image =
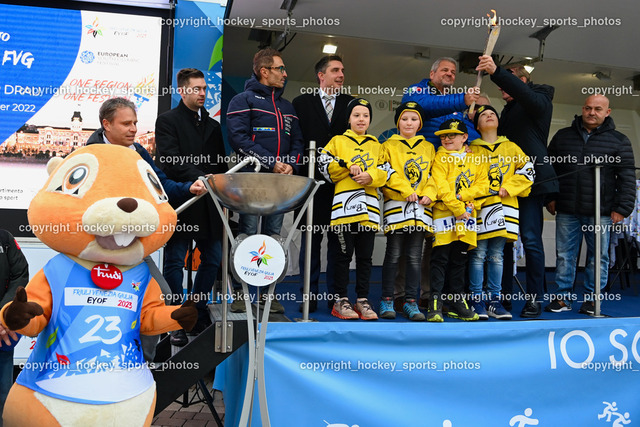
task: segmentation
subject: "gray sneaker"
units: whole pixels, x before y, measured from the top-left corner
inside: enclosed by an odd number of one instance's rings
[[[242,313],[246,312],[246,309],[244,299],[244,294],[242,290],[234,289],[233,294],[233,301],[230,306],[230,311],[236,313]]]

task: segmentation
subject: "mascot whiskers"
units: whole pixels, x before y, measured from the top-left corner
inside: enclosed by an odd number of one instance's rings
[[[182,328],[190,330],[198,319],[195,305],[189,300],[180,307],[165,305],[159,286],[152,277],[143,258],[163,246],[175,228],[176,216],[152,168],[134,151],[123,147],[99,144],[79,149],[64,159],[52,159],[47,166],[50,177],[31,202],[28,212],[29,221],[41,241],[60,253],[47,263],[24,288],[19,289],[14,300],[0,310],[0,320],[10,329],[28,336],[38,336],[33,352],[9,394],[3,416],[5,426],[139,426],[151,424],[155,405],[155,382],[145,362],[140,344],[140,334],[153,335]]]

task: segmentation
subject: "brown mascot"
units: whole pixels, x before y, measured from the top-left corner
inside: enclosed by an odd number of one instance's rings
[[[151,424],[155,405],[155,383],[142,355],[140,334],[153,335],[182,328],[190,331],[198,318],[193,302],[188,301],[180,307],[166,306],[157,283],[151,276],[143,258],[163,246],[171,236],[176,224],[176,214],[167,201],[167,197],[151,167],[134,151],[123,147],[99,144],[78,149],[64,160],[54,159],[47,166],[50,178],[32,201],[28,211],[29,222],[38,239],[60,253],[35,275],[26,288],[19,289],[13,302],[4,306],[0,312],[0,320],[10,329],[28,336],[38,336],[33,352],[8,395],[3,416],[4,426],[139,426]]]

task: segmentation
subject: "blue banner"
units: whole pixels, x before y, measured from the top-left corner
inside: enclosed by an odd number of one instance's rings
[[[0,122],[0,144],[27,122],[55,95],[74,65],[79,49],[82,31],[80,11],[63,10],[6,5],[0,5],[0,51],[2,55],[0,65],[0,113],[2,118]]]
[[[449,323],[438,325],[397,323],[275,323],[269,325],[265,350],[266,387],[270,419],[273,426],[406,426],[410,425],[454,427],[471,426],[626,426],[640,418],[640,401],[638,394],[640,383],[640,318],[463,324]],[[242,405],[246,370],[246,346],[217,370],[215,387],[224,391],[227,424],[237,425]],[[254,401],[253,425],[260,425],[257,392]]]

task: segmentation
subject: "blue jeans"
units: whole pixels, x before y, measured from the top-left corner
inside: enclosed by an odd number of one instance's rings
[[[258,233],[258,219],[262,217],[261,234],[270,236],[275,234],[279,235],[281,230],[284,214],[271,215],[267,216],[261,216],[241,214],[239,215],[238,234],[254,235]]]
[[[13,357],[14,353],[13,349],[6,351],[0,351],[0,414],[2,413],[7,396],[11,387],[13,383]]]
[[[473,295],[478,295],[482,294],[484,275],[484,270],[485,260],[487,263],[487,287],[490,298],[499,297],[501,292],[501,285],[503,270],[503,252],[506,241],[506,237],[495,237],[477,241],[477,248],[472,250],[469,254],[469,272],[470,290]]]
[[[386,249],[382,272],[382,298],[394,298],[394,293],[395,281],[398,270],[400,256],[403,252],[405,255],[405,281],[404,285],[405,299],[416,299],[418,295],[418,291],[421,281],[421,265],[423,244],[426,232],[414,231],[410,233],[396,232],[391,232],[386,235],[387,241]]]
[[[310,273],[310,293],[314,295],[319,295],[319,278],[321,270],[321,244],[325,233],[312,233]],[[334,280],[333,271],[335,263],[335,254],[338,249],[336,233],[326,232],[328,241],[327,254],[326,278],[327,292],[326,298],[330,295],[334,293],[334,288],[333,284]],[[308,233],[302,233],[301,246],[299,257],[300,279],[304,281],[304,265],[306,246],[306,238]]]
[[[593,293],[595,289],[595,271],[594,267],[595,259],[595,241],[594,234],[599,234],[601,242],[601,261],[600,265],[601,275],[601,289],[606,286],[608,279],[609,257],[609,244],[612,221],[609,216],[601,216],[602,229],[594,231],[594,217],[557,213],[556,220],[556,250],[557,254],[556,269],[556,282],[558,286],[558,294],[564,298],[569,299],[575,278],[579,246],[584,235],[587,247],[587,264],[585,268],[585,277],[584,286],[586,292]]]
[[[216,280],[218,269],[221,263],[221,241],[218,239],[196,239],[196,246],[200,252],[200,264],[195,277],[192,292],[200,317],[206,313],[206,304],[209,299],[209,295]],[[183,274],[184,262],[188,249],[192,243],[192,239],[179,236],[173,236],[166,245],[164,255],[164,276],[171,289],[174,297],[171,305],[178,305],[182,303],[183,287]]]

